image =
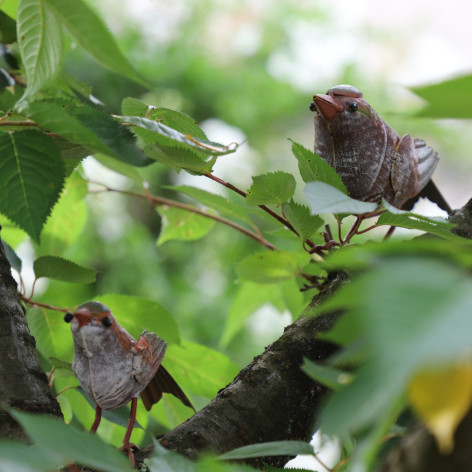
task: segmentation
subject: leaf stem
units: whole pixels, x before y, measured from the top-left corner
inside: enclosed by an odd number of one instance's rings
[[[19,293],[19,298],[26,304],[33,307],[38,307],[66,313],[70,311],[70,308],[62,308],[48,304],[40,302],[37,302],[32,300],[21,293]]]
[[[166,206],[173,207],[188,211],[213,220],[226,225],[236,230],[258,242],[270,250],[278,251],[278,248],[261,236],[263,235],[255,233],[240,225],[232,221],[220,216],[181,202],[153,195],[148,193],[143,194],[127,190],[121,190],[108,187],[104,184],[99,184],[104,187],[104,191],[116,192],[140,198],[145,199],[153,206]]]

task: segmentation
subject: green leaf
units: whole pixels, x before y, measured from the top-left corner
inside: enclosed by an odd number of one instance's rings
[[[255,176],[252,178],[253,182],[247,193],[246,201],[251,204],[256,205],[274,204],[281,205],[292,197],[295,191],[296,184],[295,179],[292,174],[280,171]]]
[[[0,161],[0,210],[9,218],[28,233],[34,240],[38,241],[41,229],[52,207],[58,198],[63,185],[64,175],[64,167],[59,151],[51,138],[33,130],[27,130],[16,133],[6,134],[0,134],[0,153],[2,157]]]
[[[469,92],[472,86],[472,75],[469,74],[449,79],[436,84],[409,88],[415,93],[429,103],[417,113],[417,116],[436,118],[452,118],[465,119],[472,118],[472,98]]]
[[[4,241],[0,240],[0,244],[1,242],[5,251],[5,254],[12,268],[16,270],[19,274],[21,271],[22,265],[22,261],[14,250],[9,244]]]
[[[50,358],[49,356],[49,360],[53,366],[57,369],[62,369],[67,370],[72,372],[72,363],[59,359],[55,357],[51,356]]]
[[[170,312],[154,300],[147,299],[134,296],[117,294],[105,294],[98,297],[100,301],[110,308],[120,324],[132,335],[137,339],[141,334],[143,330],[154,332],[169,344],[180,343],[180,337],[178,325]]]
[[[32,446],[28,444],[5,440],[0,442],[0,471],[6,471],[37,472],[48,472],[59,469],[64,463],[57,454],[53,454],[36,446]]]
[[[69,99],[58,98],[38,100],[30,103],[26,109],[27,116],[46,130],[52,131],[70,141],[90,149],[107,155],[134,166],[145,166],[153,162],[136,146],[135,139],[129,130],[114,119],[99,109]]]
[[[178,191],[190,196],[205,206],[214,210],[221,214],[237,218],[248,223],[252,223],[248,215],[247,209],[243,206],[234,203],[222,196],[208,192],[208,191],[193,187],[183,185],[181,186],[167,186],[163,187],[166,188]]]
[[[16,33],[16,22],[9,16],[5,12],[0,10],[0,44],[10,44],[16,42],[17,38]]]
[[[184,391],[189,390],[195,394],[209,399],[213,399],[220,389],[232,381],[239,371],[240,367],[223,354],[219,352],[202,345],[188,342],[182,342],[181,346],[173,345],[168,347],[164,361],[164,364]]]
[[[352,381],[353,377],[351,374],[336,368],[315,363],[305,358],[301,367],[302,370],[313,379],[333,390],[339,390],[342,386],[347,384]]]
[[[134,130],[138,135],[144,139],[147,144],[156,143],[166,146],[176,146],[180,148],[192,150],[197,153],[201,153],[203,156],[208,155],[218,156],[231,153],[236,151],[237,145],[224,146],[201,138],[197,138],[185,133],[180,132],[162,123],[146,118],[131,116],[121,116],[117,118],[135,126]]]
[[[196,465],[184,456],[173,451],[167,449],[162,446],[158,442],[154,440],[154,447],[153,452],[147,463],[150,472],[194,472]]]
[[[65,26],[69,32],[80,45],[90,54],[103,65],[115,72],[139,83],[145,86],[149,85],[139,76],[119,49],[113,36],[101,19],[86,3],[81,0],[42,0],[48,6],[55,16],[54,20],[56,24]]]
[[[308,183],[305,187],[304,192],[311,209],[311,213],[314,215],[326,213],[341,214],[345,213],[352,214],[361,214],[373,212],[377,208],[377,204],[369,202],[364,202],[350,198],[335,187],[320,181]]]
[[[195,138],[206,140],[207,139],[206,135],[193,119],[187,115],[177,111],[160,107],[149,106],[137,99],[128,97],[123,100],[122,105],[122,114],[128,116],[137,116],[150,119],[159,122],[184,134],[187,134]]]
[[[33,266],[36,278],[46,277],[57,280],[73,283],[91,283],[95,281],[96,275],[96,271],[92,269],[81,266],[73,262],[60,257],[50,256],[43,256],[38,258],[34,261]]]
[[[385,225],[403,227],[403,228],[420,230],[443,238],[456,241],[464,241],[464,239],[452,233],[451,230],[456,225],[447,222],[442,219],[434,219],[413,213],[409,212],[395,212],[397,213],[386,212],[381,215],[377,221],[376,225],[379,226]]]
[[[313,448],[309,443],[301,441],[278,441],[255,444],[241,447],[225,453],[219,456],[218,459],[223,460],[228,460],[252,458],[258,457],[271,456],[290,455],[307,454],[312,455],[314,452]]]
[[[247,257],[237,265],[236,270],[240,279],[261,284],[266,283],[277,283],[294,277],[299,274],[298,260],[294,255],[285,251],[267,251],[253,254]]]
[[[18,5],[17,24],[17,34],[20,52],[25,70],[27,81],[26,95],[31,95],[39,91],[59,73],[63,55],[63,40],[61,27],[52,13],[48,4],[41,0],[20,0]]]
[[[179,240],[190,241],[199,239],[206,235],[213,227],[214,221],[210,219],[186,210],[182,210],[178,208],[170,207],[166,208],[161,206],[158,211],[162,218],[162,228],[157,243],[159,245],[171,240]]]
[[[42,230],[41,235],[41,243],[38,248],[36,255],[49,255],[60,256],[78,240],[86,224],[88,213],[87,206],[84,198],[87,194],[87,184],[78,173],[74,173],[67,181],[59,200],[54,207],[52,212]]]
[[[299,171],[302,178],[305,183],[316,181],[324,182],[336,188],[345,194],[347,194],[347,190],[340,177],[331,166],[316,153],[305,148],[301,145],[292,141],[292,151],[298,162]]]
[[[59,458],[63,464],[75,462],[105,471],[113,472],[130,470],[128,459],[115,448],[101,440],[99,436],[75,430],[73,427],[65,425],[62,421],[48,416],[21,412],[16,410],[9,410],[10,414],[19,422],[31,439],[41,451],[47,452],[54,458]]]
[[[469,315],[472,304],[472,282],[467,273],[440,258],[434,259],[414,256],[398,257],[386,261],[340,290],[323,305],[323,311],[330,311],[341,306],[350,308],[324,338],[349,348],[362,340],[368,361],[357,371],[354,381],[334,394],[328,402],[321,418],[324,432],[338,434],[351,433],[373,425],[404,396],[404,392],[414,373],[430,366],[445,365],[456,362],[469,352],[472,321]]]
[[[310,214],[310,210],[305,206],[297,203],[293,201],[282,204],[282,210],[284,215],[300,236],[301,240],[303,241],[312,237],[315,232],[325,221],[318,216]]]

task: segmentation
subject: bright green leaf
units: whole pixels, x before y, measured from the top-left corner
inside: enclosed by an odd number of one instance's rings
[[[426,106],[418,112],[418,116],[434,118],[454,118],[465,119],[472,118],[472,98],[469,92],[472,86],[472,75],[469,74],[449,79],[435,84],[410,88],[413,92],[428,102]]]
[[[281,205],[292,197],[295,191],[296,183],[295,178],[290,174],[282,171],[278,171],[252,177],[253,182],[247,193],[246,201],[251,204],[256,205],[274,204]]]
[[[326,183],[320,181],[316,182],[311,182],[306,185],[304,192],[311,209],[311,214],[316,215],[326,213],[341,214],[345,213],[352,214],[361,214],[373,212],[377,208],[377,204],[369,202],[363,202],[349,197],[336,188]]]
[[[64,25],[77,42],[90,54],[103,65],[109,68],[109,69],[130,79],[147,86],[147,83],[139,76],[118,47],[114,38],[99,16],[82,0],[42,0],[50,8],[54,15],[53,21],[58,25]]]
[[[53,457],[59,457],[64,464],[75,462],[105,471],[113,472],[130,470],[128,459],[115,448],[101,440],[99,436],[79,431],[57,419],[47,416],[22,412],[15,410],[10,410],[10,414],[18,421],[39,449],[48,453]]]
[[[36,278],[46,277],[64,282],[77,283],[91,283],[95,281],[96,275],[96,271],[92,269],[81,266],[73,262],[63,258],[54,256],[43,256],[38,258],[34,261],[33,266]]]
[[[192,212],[171,207],[167,208],[163,207],[159,207],[158,211],[162,218],[162,228],[157,242],[159,246],[170,240],[179,240],[190,241],[199,239],[206,235],[213,227],[214,221]]]
[[[289,455],[308,454],[312,455],[314,453],[313,446],[306,442],[289,440],[287,441],[278,441],[254,444],[238,448],[218,456],[219,459],[224,460],[242,459],[260,457],[270,456]]]
[[[28,130],[22,132],[0,135],[0,153],[2,157],[0,161],[0,210],[9,218],[28,233],[34,240],[39,241],[39,235],[42,227],[52,207],[58,198],[63,185],[64,175],[64,166],[57,147],[52,139],[36,131]]]
[[[219,390],[232,381],[239,371],[240,367],[234,363],[226,356],[219,352],[202,345],[188,342],[182,342],[181,346],[173,345],[168,347],[164,361],[166,367],[184,391],[189,390],[196,395],[202,396],[210,399],[214,398]]]
[[[297,203],[293,201],[282,204],[282,210],[284,215],[300,236],[303,241],[312,237],[314,233],[325,221],[318,216],[310,214],[310,210],[305,206]]]
[[[41,0],[20,0],[18,7],[17,24],[17,34],[20,51],[27,78],[27,94],[31,95],[39,91],[59,73],[63,55],[63,42],[61,26],[52,13],[49,5]]]
[[[336,188],[347,195],[347,189],[339,176],[331,166],[316,153],[305,148],[301,145],[292,141],[292,152],[298,161],[298,165],[301,177],[305,183],[316,181],[324,182]]]
[[[237,265],[237,274],[241,280],[259,283],[275,283],[292,278],[299,274],[298,260],[294,255],[284,251],[267,251],[265,252],[260,252],[250,255]]]
[[[78,173],[74,173],[67,181],[59,200],[54,207],[52,212],[43,228],[41,235],[41,243],[37,251],[37,255],[49,255],[60,256],[70,247],[75,243],[80,236],[85,226],[87,218],[87,206],[84,199],[87,193],[87,184]]]
[[[179,329],[173,317],[165,308],[155,301],[134,296],[118,294],[105,294],[98,297],[99,301],[105,304],[112,312],[122,326],[127,330],[137,339],[141,334],[143,330],[155,333],[169,344],[180,343],[180,338]]]

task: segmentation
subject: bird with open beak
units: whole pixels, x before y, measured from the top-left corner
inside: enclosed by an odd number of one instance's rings
[[[438,154],[422,140],[406,135],[400,137],[375,111],[363,97],[362,93],[356,88],[350,85],[338,85],[331,88],[324,94],[314,95],[310,108],[315,114],[315,151],[336,170],[344,183],[351,197],[360,200],[381,203],[382,198],[399,209],[411,209],[419,197],[427,197],[448,213],[452,211],[431,179],[439,159]]]
[[[187,406],[195,410],[188,398],[168,372],[161,364],[167,347],[166,342],[153,333],[143,331],[137,342],[122,326],[121,328],[108,307],[96,300],[81,305],[72,313],[66,313],[64,320],[70,323],[74,342],[74,358],[72,367],[81,387],[96,404],[96,415],[90,431],[95,432],[99,426],[102,410],[111,410],[122,406],[131,401],[131,409],[129,421],[124,438],[122,449],[129,455],[130,461],[134,466],[133,448],[137,447],[129,442],[136,417],[137,399],[140,394],[147,411],[160,400],[163,393],[170,393],[177,397]]]

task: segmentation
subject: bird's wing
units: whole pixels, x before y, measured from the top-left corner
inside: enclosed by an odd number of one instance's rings
[[[196,411],[192,404],[178,384],[164,367],[161,364],[155,375],[144,390],[140,394],[146,409],[149,411],[153,404],[157,403],[162,397],[162,393],[170,393],[180,400],[183,404],[191,408]]]
[[[420,190],[426,187],[432,176],[437,165],[439,160],[439,156],[437,152],[429,146],[424,141],[420,139],[414,138],[415,151],[418,161],[418,174],[419,186]]]
[[[163,339],[159,338],[156,334],[143,331],[134,347],[135,354],[133,358],[133,367],[132,374],[140,384],[147,385],[152,379],[160,365],[164,356],[167,347],[167,343]]]

